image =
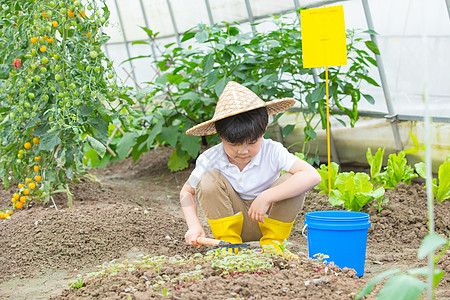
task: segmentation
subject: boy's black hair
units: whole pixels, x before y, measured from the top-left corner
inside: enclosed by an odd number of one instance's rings
[[[266,107],[262,107],[225,118],[215,122],[215,128],[220,138],[230,143],[239,145],[245,143],[250,143],[254,142],[264,135],[268,122],[268,113]]]

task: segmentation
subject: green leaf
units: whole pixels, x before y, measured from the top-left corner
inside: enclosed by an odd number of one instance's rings
[[[202,62],[202,64],[203,72],[206,74],[210,73],[213,68],[214,64],[214,56],[211,54],[209,54],[205,56]]]
[[[119,65],[121,65],[125,63],[133,60],[147,58],[149,58],[153,55],[139,55],[141,56],[132,57],[121,62]]]
[[[445,200],[450,199],[450,161],[446,161],[439,167],[438,174],[439,183],[437,191],[436,196],[437,201],[441,202]]]
[[[312,140],[315,140],[317,135],[313,128],[309,127],[305,127],[304,132],[306,136],[311,137]]]
[[[386,188],[395,189],[396,185],[400,182],[405,182],[406,184],[410,184],[412,178],[418,177],[417,176],[411,166],[408,165],[406,160],[404,151],[401,151],[397,154],[394,153],[389,155],[385,175],[385,183],[382,185]]]
[[[316,189],[321,189],[321,194],[328,194],[329,187],[328,180],[328,166],[324,164],[322,164],[321,166],[320,164],[320,169],[316,169],[321,177],[321,182],[316,187]],[[335,189],[335,182],[338,175],[339,167],[339,165],[334,162],[331,162],[330,174],[331,180],[331,190]]]
[[[207,79],[205,83],[206,86],[209,86],[216,83],[218,79],[219,75],[219,70],[214,70],[208,74]]]
[[[373,200],[373,196],[369,193],[372,191],[373,186],[370,182],[370,178],[368,174],[364,173],[345,172],[339,174],[336,179],[335,184],[340,193],[334,195],[342,201],[345,208],[354,211],[360,211],[363,206]]]
[[[50,127],[48,123],[43,123],[45,124],[40,123],[42,124],[38,124],[38,126],[34,128],[33,135],[38,136],[42,136],[46,134],[50,128]]]
[[[393,270],[388,270],[381,273],[376,276],[368,283],[366,285],[361,292],[357,295],[355,299],[361,299],[365,296],[371,293],[376,284],[377,284],[385,278],[390,276],[396,274],[400,273],[402,271],[399,269],[391,269]]]
[[[181,83],[183,79],[183,76],[179,74],[167,74],[167,80],[171,83],[177,85]]]
[[[198,32],[195,35],[195,39],[196,39],[198,43],[203,43],[207,41],[209,37],[209,35],[207,31],[208,30],[202,30]]]
[[[61,143],[61,140],[58,135],[58,132],[53,132],[55,133],[48,134],[43,137],[39,145],[39,150],[42,151],[49,151],[53,149]]]
[[[373,35],[378,35],[378,33],[376,31],[372,30],[366,30],[364,31],[363,32],[363,33],[367,33]]]
[[[85,117],[89,116],[92,112],[94,108],[91,106],[81,106],[79,109],[79,114],[84,117]]]
[[[147,144],[147,148],[150,149],[154,141],[156,136],[161,133],[163,124],[163,121],[160,120],[157,124],[153,126],[152,130],[151,130],[147,140],[146,142]]]
[[[286,125],[282,130],[282,134],[284,138],[285,137],[288,135],[294,130],[295,126],[294,124],[290,124]]]
[[[361,73],[355,73],[356,76],[375,86],[380,87],[380,85],[373,79],[372,78],[365,75]]]
[[[109,110],[105,107],[103,103],[99,102],[94,103],[94,107],[96,111],[101,117],[105,122],[112,123],[112,120],[110,114],[110,110]],[[99,120],[98,122],[100,122]]]
[[[426,167],[424,162],[419,162],[414,165],[417,173],[423,178],[426,179],[426,170],[425,172]]]
[[[375,156],[372,156],[371,150],[369,147],[366,153],[366,158],[368,162],[370,167],[370,172],[373,185],[374,184],[380,183],[381,174],[381,170],[383,162],[383,157],[385,152],[385,148],[384,147],[382,148],[378,148],[377,153],[376,151]]]
[[[411,130],[409,133],[411,139],[413,143],[413,148],[402,150],[406,153],[404,154],[414,154],[418,153],[421,148],[421,146],[417,138],[413,133]]]
[[[97,152],[96,153],[95,149],[92,148],[85,152],[85,153],[83,161],[83,164],[93,167],[97,166],[100,162]]]
[[[340,206],[345,204],[345,203],[342,199],[342,193],[341,193],[337,190],[332,189],[329,196],[329,203],[333,206]]]
[[[374,54],[379,55],[380,55],[379,49],[378,48],[376,44],[372,41],[366,41],[365,43],[368,49],[370,49]]]
[[[97,131],[99,137],[106,137],[108,134],[108,123],[103,120],[100,116],[95,117],[97,118],[93,118],[89,119],[86,123],[90,125],[91,127]]]
[[[139,99],[140,99],[148,95],[151,95],[155,89],[155,87],[153,86],[147,86],[147,87],[137,90],[136,94],[136,98]]]
[[[229,80],[227,77],[224,77],[218,81],[215,86],[215,92],[217,96],[217,97],[221,97],[220,96]]]
[[[169,126],[171,127],[166,127],[162,128],[161,133],[161,138],[162,138],[170,145],[174,147],[175,147],[178,139],[179,134],[178,127],[176,126]]]
[[[197,136],[187,135],[184,133],[180,135],[180,141],[181,149],[185,151],[189,154],[190,157],[195,158],[196,158],[201,148],[201,137]]]
[[[193,38],[196,34],[195,32],[185,32],[183,35],[182,40],[181,38],[181,42],[184,42]]]
[[[88,141],[92,148],[96,151],[99,156],[103,158],[104,155],[106,151],[106,146],[96,139],[88,135],[86,137]]]
[[[159,76],[155,79],[155,83],[162,85],[165,85],[167,83],[168,79],[166,74],[161,74],[163,75]]]
[[[188,164],[189,156],[186,152],[185,152],[180,149],[175,149],[172,153],[171,157],[169,159],[168,166],[171,171],[178,171],[186,168],[190,165]]]
[[[116,150],[117,153],[120,160],[121,159],[122,160],[126,158],[131,148],[135,145],[136,139],[138,137],[138,133],[132,132],[125,132],[125,133],[117,145]]]
[[[149,42],[141,41],[134,41],[130,44],[132,45],[143,44],[149,44]]]
[[[392,277],[388,279],[383,287],[377,295],[377,300],[404,300],[417,299],[426,288],[426,284],[420,280],[413,276],[405,274],[400,274]]]
[[[142,26],[138,26],[146,32],[150,39],[151,37],[151,39],[155,38],[158,33],[154,34],[152,30],[148,28]]]
[[[421,268],[417,268],[408,270],[408,273],[411,275],[420,275],[426,277],[428,277],[428,272],[429,268],[427,267],[423,267]],[[436,287],[439,283],[442,278],[445,274],[446,273],[442,270],[438,269],[434,269],[433,280],[433,286]]]
[[[450,242],[449,241],[449,240],[443,237],[436,233],[433,233],[429,234],[423,239],[418,251],[418,259],[422,259],[429,255],[434,253],[437,249]]]
[[[371,95],[367,94],[361,93],[366,100],[371,104],[373,105],[375,104],[375,100]]]

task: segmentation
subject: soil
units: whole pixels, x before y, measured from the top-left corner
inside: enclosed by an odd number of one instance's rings
[[[205,246],[198,249],[187,246],[184,242],[184,234],[187,228],[179,206],[178,195],[192,168],[177,172],[170,172],[166,166],[171,149],[162,147],[145,154],[135,163],[130,159],[114,163],[105,168],[90,171],[91,179],[82,178],[80,183],[71,185],[75,199],[73,208],[68,208],[65,194],[56,195],[54,203],[36,203],[12,215],[10,220],[0,221],[0,299],[147,299],[156,298],[187,299],[351,299],[371,279],[382,271],[397,268],[404,270],[425,265],[426,261],[417,259],[417,251],[423,238],[427,235],[427,201],[423,182],[415,181],[409,185],[399,184],[396,190],[387,190],[386,195],[390,200],[379,214],[374,206],[367,206],[362,210],[370,214],[371,227],[369,228],[364,276],[357,278],[353,270],[340,269],[336,266],[320,267],[307,257],[307,242],[301,233],[306,213],[310,211],[333,210],[339,209],[328,204],[327,197],[313,190],[308,193],[303,211],[297,218],[289,242],[289,250],[300,255],[299,260],[271,257],[274,266],[263,272],[222,274],[207,261],[201,264],[201,279],[178,285],[175,290],[172,285],[163,285],[158,289],[152,287],[153,283],[167,277],[173,278],[195,270],[199,263],[181,264],[168,261],[162,268],[155,269],[143,268],[118,272],[115,276],[103,277],[87,281],[83,287],[69,289],[68,283],[77,281],[77,275],[101,270],[98,265],[142,261],[143,257],[179,257],[190,259],[200,252],[205,257],[209,248]],[[443,236],[450,237],[450,200],[434,204],[435,231]],[[450,251],[438,262],[438,268],[445,270],[446,274],[437,287],[437,299],[450,299]],[[14,191],[1,190],[0,195],[0,207],[7,207]],[[200,212],[201,222],[208,228],[205,217]],[[249,244],[251,248],[258,248],[258,242]],[[372,294],[368,299],[376,298]]]

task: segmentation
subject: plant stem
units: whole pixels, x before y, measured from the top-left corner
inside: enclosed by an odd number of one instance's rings
[[[432,189],[432,168],[431,145],[431,120],[430,116],[428,96],[427,87],[427,66],[428,68],[427,59],[427,40],[425,35],[423,35],[423,46],[425,51],[424,60],[425,58],[424,71],[425,77],[423,99],[425,106],[424,122],[425,136],[425,161],[427,200],[428,214],[429,230],[429,234],[434,233],[434,214],[433,201],[434,199]],[[434,253],[430,253],[428,257],[428,266],[427,289],[427,299],[434,299],[435,292],[433,287],[434,269],[434,263],[433,259]]]
[[[68,185],[66,182],[66,187],[65,191],[67,195],[68,199],[68,207],[71,208],[73,207],[73,195],[70,190]]]

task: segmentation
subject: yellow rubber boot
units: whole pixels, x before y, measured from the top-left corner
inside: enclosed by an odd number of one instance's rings
[[[226,242],[235,243],[242,243],[241,232],[242,234],[243,220],[243,215],[241,211],[235,215],[223,218],[212,220],[208,219],[211,229],[213,235],[215,239],[221,240]],[[237,254],[237,248],[235,252]]]
[[[283,242],[288,238],[291,232],[294,222],[286,223],[288,222],[282,222],[277,220],[264,217],[264,223],[258,223],[262,233],[262,237],[260,241],[261,248],[265,251],[270,251],[278,255],[283,255],[283,257],[288,258],[298,259],[299,257],[288,250],[284,248]]]

